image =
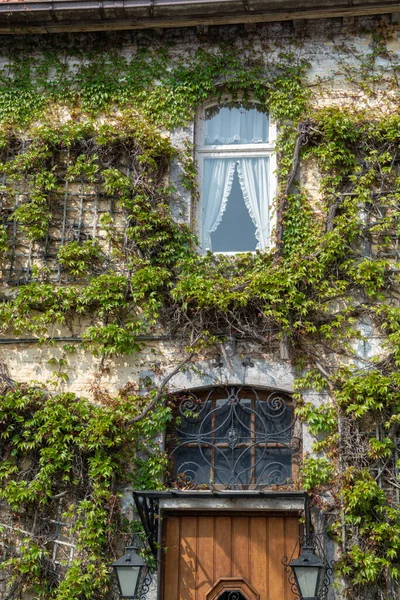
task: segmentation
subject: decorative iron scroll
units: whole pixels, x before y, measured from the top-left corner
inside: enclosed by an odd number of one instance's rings
[[[147,595],[150,589],[153,579],[152,574],[153,574],[151,570],[149,570],[146,575],[145,580],[143,584],[139,596],[140,594],[140,600],[147,600]]]
[[[226,591],[221,594],[218,599],[219,600],[247,600],[239,590],[233,590],[231,591]]]
[[[292,479],[294,454],[299,448],[299,441],[293,437],[294,416],[291,398],[286,394],[245,387],[218,387],[198,395],[191,393],[175,397],[175,417],[167,435],[167,445],[170,455],[172,482],[191,487],[204,484],[214,484],[227,489],[267,487],[289,483]]]

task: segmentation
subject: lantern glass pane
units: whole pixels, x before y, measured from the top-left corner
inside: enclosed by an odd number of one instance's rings
[[[315,598],[317,591],[317,587],[320,567],[313,567],[307,566],[305,567],[297,566],[292,568],[295,572],[300,594],[304,598]]]
[[[135,566],[130,566],[126,567],[125,566],[121,567],[117,567],[118,578],[121,590],[122,597],[133,598],[135,594],[140,568],[141,567]]]

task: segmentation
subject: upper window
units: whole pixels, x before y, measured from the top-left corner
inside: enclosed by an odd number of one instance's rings
[[[264,249],[270,247],[270,231],[271,227],[270,206],[275,189],[275,162],[274,147],[275,129],[266,113],[255,103],[229,102],[222,105],[212,105],[203,109],[199,122],[197,146],[201,189],[201,214],[199,218],[202,251],[230,253],[254,251],[258,249]]]

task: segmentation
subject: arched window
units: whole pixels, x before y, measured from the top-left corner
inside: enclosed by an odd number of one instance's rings
[[[287,394],[245,387],[219,387],[196,393],[183,393],[172,398],[174,417],[167,433],[167,450],[169,451],[171,483],[194,486],[205,484],[218,486],[225,489],[267,487],[286,484],[292,481],[294,456],[299,449],[299,441],[293,434],[294,421],[293,402]]]
[[[201,199],[198,217],[202,250],[227,253],[245,252],[269,248],[270,244],[271,214],[271,204],[275,190],[275,157],[274,153],[275,127],[270,121],[269,116],[258,103],[227,102],[222,104],[206,106],[202,109],[196,133],[201,195]]]

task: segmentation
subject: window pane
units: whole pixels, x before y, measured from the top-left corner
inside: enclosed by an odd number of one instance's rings
[[[256,411],[258,416],[256,428],[257,434],[266,434],[268,442],[279,441],[283,443],[289,443],[292,436],[293,410],[287,404],[277,393],[276,395],[271,395],[267,401],[260,401],[256,403]],[[263,423],[263,428],[258,427],[260,422]]]
[[[215,483],[221,485],[233,488],[240,486],[249,484],[252,478],[251,457],[251,447],[243,448],[223,448],[225,449],[217,448],[215,452]]]
[[[291,479],[293,451],[291,445],[293,411],[288,398],[284,393],[272,392],[258,394],[253,388],[241,387],[219,387],[196,395],[187,394],[177,399],[175,419],[171,424],[167,436],[167,447],[170,453],[172,475],[182,483],[194,485],[212,483],[230,489],[256,485],[267,486],[285,484]]]
[[[183,445],[172,454],[174,479],[178,479],[182,482],[180,483],[198,485],[210,483],[210,475],[211,449],[204,447],[190,447]]]
[[[239,590],[233,590],[231,591],[226,591],[222,593],[223,594],[219,596],[218,600],[246,600],[246,599]]]
[[[210,249],[214,252],[242,252],[255,251],[257,246],[256,229],[244,202],[243,194],[238,177],[237,170],[235,170],[231,189],[227,201],[226,206],[219,223],[215,231],[211,233],[211,245]],[[214,159],[207,159],[205,163],[212,162]]]
[[[215,440],[214,444],[230,444],[236,446],[242,444],[248,444],[251,440],[251,411],[247,408],[251,406],[249,401],[243,400],[239,402],[229,403],[225,400],[217,400],[216,403],[215,419],[216,423],[214,432]]]
[[[292,451],[288,448],[256,448],[256,479],[258,484],[270,486],[273,485],[282,485],[291,481],[292,477]]]
[[[241,103],[233,103],[220,107],[211,107],[205,111],[205,134],[204,145],[241,144],[267,143],[269,140],[269,120],[268,115],[263,112],[255,105],[248,105],[247,109]]]
[[[244,252],[267,248],[269,244],[269,157],[241,157],[235,158],[206,158],[204,162],[202,194],[202,248],[207,251],[222,252]]]
[[[200,401],[194,396],[189,396],[181,401],[179,408],[179,412],[177,416],[176,427],[180,435],[183,435],[189,439],[192,437],[196,438],[200,424],[205,431],[209,426],[211,406],[211,401]]]

